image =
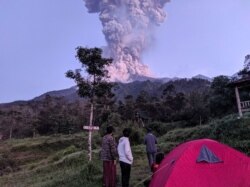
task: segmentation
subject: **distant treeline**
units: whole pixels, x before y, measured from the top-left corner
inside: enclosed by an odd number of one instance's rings
[[[109,124],[117,126],[129,123],[139,127],[157,122],[179,124],[176,122],[181,122],[182,127],[186,127],[202,125],[215,118],[219,118],[229,114],[237,112],[236,101],[233,88],[228,85],[230,79],[226,76],[219,76],[214,78],[212,82],[202,79],[181,79],[165,83],[161,83],[152,81],[146,81],[130,83],[128,87],[119,83],[114,90],[114,97],[99,98],[96,102],[94,112],[94,125],[103,127]],[[89,104],[87,100],[79,98],[72,101],[62,97],[47,95],[41,100],[32,100],[25,102],[9,104],[0,106],[0,135],[2,139],[30,137],[40,135],[46,135],[59,133],[68,134],[82,131],[82,125],[88,125],[89,117]]]

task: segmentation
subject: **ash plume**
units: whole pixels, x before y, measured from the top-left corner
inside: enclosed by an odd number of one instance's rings
[[[153,39],[153,33],[154,27],[158,25],[164,21],[166,14],[163,9],[165,4],[170,0],[84,0],[84,1],[89,13],[99,13],[99,18],[102,24],[107,46],[104,50],[104,54],[114,59],[114,63],[109,69],[110,76],[112,81],[130,81],[134,75],[152,76],[152,75],[148,67],[142,63],[141,58],[143,53],[150,45]]]

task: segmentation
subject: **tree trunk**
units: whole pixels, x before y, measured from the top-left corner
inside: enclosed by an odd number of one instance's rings
[[[11,124],[10,132],[9,135],[9,139],[12,139],[12,134],[13,128],[13,124]]]
[[[36,134],[34,126],[33,129],[33,138],[35,138]]]
[[[90,128],[94,125],[92,124],[93,122],[93,102],[91,102],[90,118],[89,125],[90,127],[88,140],[89,154],[89,161],[92,161],[92,129]]]

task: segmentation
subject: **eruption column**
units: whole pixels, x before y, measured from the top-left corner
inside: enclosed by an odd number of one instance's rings
[[[103,32],[105,36],[108,46],[104,48],[104,54],[114,59],[114,63],[109,69],[110,76],[112,81],[131,81],[133,77],[139,75],[148,76],[152,76],[150,71],[147,66],[142,63],[141,58],[143,53],[150,45],[153,39],[153,28],[164,21],[166,14],[163,9],[165,4],[170,0],[84,0],[89,13],[98,13],[103,27]]]

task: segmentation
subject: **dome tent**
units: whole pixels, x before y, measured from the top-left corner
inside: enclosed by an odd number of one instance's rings
[[[199,140],[189,141],[178,146],[167,155],[166,156],[161,163],[158,170],[154,174],[149,187],[250,187],[250,158],[245,155],[244,154],[216,141],[208,139],[201,139]]]

